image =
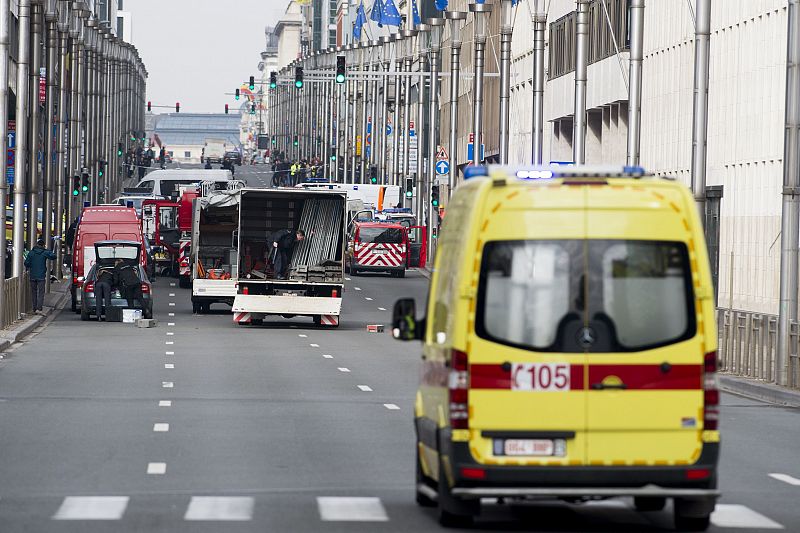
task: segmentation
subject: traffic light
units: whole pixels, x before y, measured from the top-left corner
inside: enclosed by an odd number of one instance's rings
[[[277,144],[277,137],[273,137],[272,140],[272,144],[275,145]]]
[[[80,194],[81,184],[81,176],[77,174],[73,176],[73,193],[72,191],[73,196],[77,196]]]
[[[275,89],[277,86],[277,72],[273,71],[271,72],[270,73],[270,80],[269,85],[270,89]]]
[[[103,161],[99,161],[98,164],[98,177],[101,178],[103,177],[104,173],[105,162]],[[87,182],[88,180],[88,175],[87,177]]]
[[[180,103],[178,102],[176,102],[175,107],[176,113],[179,113],[180,111]]]
[[[372,184],[377,184],[378,180],[377,173],[378,175],[378,170],[377,166],[373,165],[374,166],[371,166],[369,170],[370,182]]]
[[[413,196],[414,179],[412,178],[407,178],[406,181],[406,189],[405,187],[406,193],[405,191],[406,198],[412,198]]]
[[[225,114],[229,114],[229,108],[228,104],[225,104]]]
[[[256,113],[256,105],[254,102],[251,106],[250,114],[253,115],[257,114]]]
[[[147,103],[147,111],[150,112],[152,111],[152,103],[153,102],[149,101]]]
[[[337,56],[336,70],[336,74],[335,81],[336,83],[340,84],[345,82],[346,72],[346,60],[345,56]]]
[[[255,88],[255,80],[254,76],[250,76],[249,79],[249,88],[252,92]]]
[[[431,203],[434,208],[439,207],[439,186],[437,185],[433,185],[431,191]]]
[[[336,161],[336,154],[332,154],[330,157],[331,161]]]
[[[235,100],[237,100],[237,102],[240,98],[240,89],[237,88],[235,91]]]
[[[89,184],[90,184],[89,180],[89,176],[88,172],[83,172],[81,176],[80,183],[81,181],[81,191],[86,194],[89,190]]]
[[[299,146],[299,139],[298,135],[294,135],[293,140],[293,145],[295,146]]]
[[[303,88],[304,83],[303,80],[303,71],[304,71],[303,67],[299,66],[295,68],[295,84],[296,88]]]
[[[122,157],[122,156],[124,152],[123,143],[118,143],[118,147],[117,154],[118,157]]]

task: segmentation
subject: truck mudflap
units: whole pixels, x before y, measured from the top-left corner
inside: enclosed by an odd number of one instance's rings
[[[334,326],[334,327],[339,325],[339,315],[321,315],[320,320],[320,324],[324,326]]]
[[[327,297],[258,295],[251,295],[237,294],[232,307],[234,315],[238,313],[248,313],[274,315],[301,315],[310,316],[319,315],[338,318],[341,312],[342,298]]]

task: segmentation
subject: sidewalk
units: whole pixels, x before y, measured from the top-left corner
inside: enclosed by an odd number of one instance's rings
[[[16,342],[27,336],[38,327],[42,325],[62,309],[69,298],[69,285],[66,278],[61,282],[51,284],[51,292],[45,295],[43,315],[27,315],[13,324],[9,328],[0,331],[0,352],[4,351],[10,346]]]
[[[720,390],[752,399],[774,404],[792,407],[800,407],[800,390],[791,389],[763,381],[735,376],[729,375],[719,374]]]

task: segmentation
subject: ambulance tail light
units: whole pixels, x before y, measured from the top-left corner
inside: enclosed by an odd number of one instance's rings
[[[452,429],[468,429],[468,393],[469,381],[468,358],[467,353],[456,350],[452,350],[451,355],[451,369],[448,380],[449,397],[450,424]]]
[[[705,355],[704,364],[703,384],[704,396],[704,429],[709,430],[717,430],[719,423],[719,401],[720,397],[717,370],[717,352],[710,352]]]
[[[332,289],[332,296],[333,298],[337,298],[338,296],[338,290],[334,289],[333,291]]]

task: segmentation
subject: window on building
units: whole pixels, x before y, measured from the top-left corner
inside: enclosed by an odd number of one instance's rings
[[[589,64],[595,63],[616,54],[615,40],[620,51],[629,50],[628,9],[628,0],[605,0],[605,5],[608,10],[607,17],[603,0],[593,0],[589,6],[589,41],[588,60]],[[574,71],[575,63],[576,13],[572,12],[550,24],[549,47],[549,79],[553,79]]]
[[[190,151],[185,151],[184,154],[184,158],[186,158],[188,159],[192,157]]]

